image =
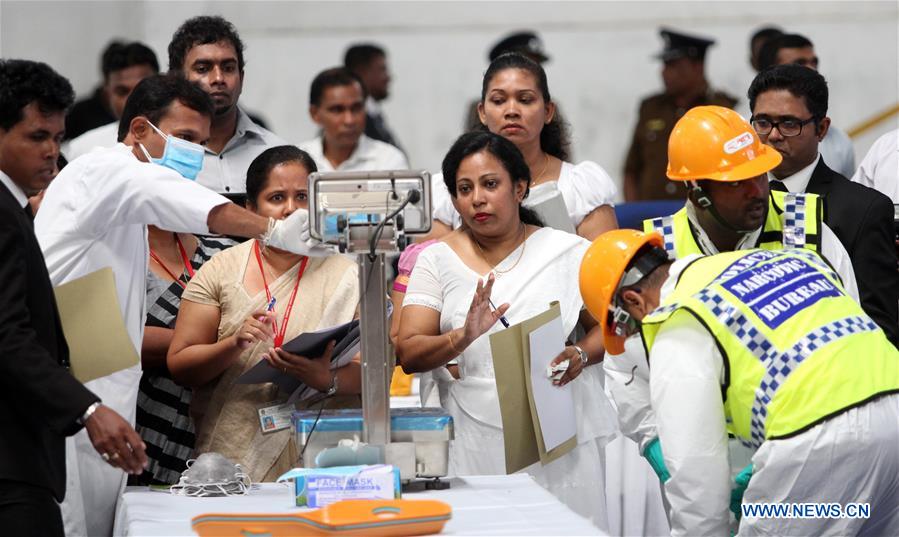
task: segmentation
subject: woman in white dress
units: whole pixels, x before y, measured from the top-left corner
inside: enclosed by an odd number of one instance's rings
[[[609,175],[596,162],[586,161],[576,165],[568,162],[568,144],[566,127],[555,113],[555,106],[550,95],[546,73],[539,64],[521,54],[507,53],[498,57],[490,64],[483,78],[481,100],[478,106],[478,112],[484,129],[499,135],[514,143],[523,155],[531,176],[530,195],[521,203],[536,212],[546,226],[577,234],[591,241],[604,232],[618,227],[612,203],[617,191]],[[462,225],[462,220],[453,203],[452,196],[444,183],[442,172],[432,176],[433,223],[429,239],[439,238]],[[439,400],[445,400],[446,384],[452,380],[451,371],[440,369],[421,376],[420,391],[424,405],[435,405],[438,400],[434,388],[441,394]],[[598,368],[593,374],[597,389],[603,390],[603,372]],[[608,426],[618,428],[614,418]]]
[[[513,142],[523,155],[531,174],[530,197],[523,202],[526,207],[533,206],[548,226],[576,233],[590,241],[607,230],[618,228],[612,203],[617,191],[614,184],[606,172],[595,162],[587,161],[576,164],[568,162],[568,144],[566,127],[556,115],[545,72],[539,64],[517,53],[509,53],[500,56],[491,63],[483,78],[481,101],[478,106],[479,117],[484,128]],[[434,174],[432,188],[434,223],[430,238],[437,238],[460,226],[461,219],[439,174]],[[536,206],[559,194],[568,216],[568,222],[560,222],[549,217]]]
[[[454,419],[455,435],[449,462],[454,475],[505,474],[503,431],[488,334],[504,328],[496,321],[503,315],[513,325],[546,310],[552,301],[560,301],[564,333],[569,333],[579,321],[590,330],[586,336],[564,350],[553,362],[569,359],[569,369],[558,384],[571,384],[577,415],[578,445],[573,451],[544,467],[537,463],[524,470],[575,511],[591,519],[599,528],[606,529],[603,465],[596,440],[603,432],[614,417],[602,390],[597,391],[585,371],[600,370],[603,348],[597,325],[584,308],[576,283],[581,258],[590,243],[579,236],[540,226],[539,219],[520,203],[528,196],[529,169],[518,149],[505,138],[488,132],[466,133],[455,143],[442,164],[446,184],[464,225],[421,253],[408,283],[397,340],[397,355],[406,372],[422,372],[444,367],[452,359],[458,360],[459,378],[450,384],[446,407]],[[493,310],[490,298],[500,306]]]

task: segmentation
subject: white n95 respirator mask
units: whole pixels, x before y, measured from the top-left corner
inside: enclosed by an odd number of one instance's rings
[[[240,465],[232,462],[221,454],[214,453],[203,453],[199,457],[187,461],[187,469],[182,473],[178,484],[171,486],[170,490],[172,494],[189,496],[218,496],[245,495],[251,487],[251,481]]]

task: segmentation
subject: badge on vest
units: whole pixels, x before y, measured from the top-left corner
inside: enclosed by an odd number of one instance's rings
[[[801,259],[793,258],[784,258],[773,262],[762,264],[763,259],[758,259],[754,265],[734,276],[721,282],[720,285],[751,309],[769,328],[775,329],[799,312],[824,298],[841,296],[841,292],[824,274]]]

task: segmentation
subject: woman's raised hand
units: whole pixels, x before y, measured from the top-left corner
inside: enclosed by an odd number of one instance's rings
[[[510,303],[504,303],[495,310],[490,307],[490,297],[495,278],[494,274],[490,272],[485,285],[483,280],[479,280],[465,322],[463,329],[466,346],[488,331],[504,314],[510,307]]]

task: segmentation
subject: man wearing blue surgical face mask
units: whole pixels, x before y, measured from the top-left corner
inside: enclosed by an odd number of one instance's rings
[[[69,164],[51,183],[35,221],[35,229],[52,281],[57,286],[109,266],[113,270],[119,306],[134,347],[140,351],[143,335],[148,257],[147,224],[170,231],[203,234],[213,233],[259,238],[278,248],[305,255],[328,255],[327,251],[311,242],[308,233],[308,213],[298,210],[285,219],[276,221],[251,213],[186,177],[196,177],[200,163],[194,156],[209,138],[213,106],[206,92],[180,77],[155,76],[143,80],[128,99],[119,125],[118,146],[95,150]],[[66,451],[69,492],[62,506],[66,535],[110,535],[116,502],[125,481],[124,474],[114,469],[94,451],[86,435],[79,433]],[[88,387],[108,406],[134,424],[140,369],[139,365],[87,383]]]
[[[149,125],[166,141],[162,157],[158,158],[152,158],[143,145],[139,145],[145,156],[151,161],[174,170],[187,179],[195,180],[202,168],[204,153],[203,146],[177,137],[167,135],[152,123],[148,121]]]

